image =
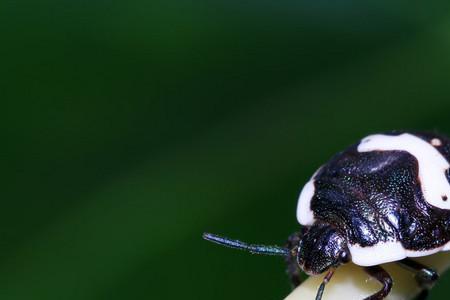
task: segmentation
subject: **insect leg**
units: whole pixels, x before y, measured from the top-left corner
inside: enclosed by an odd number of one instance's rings
[[[292,288],[294,288],[301,284],[303,281],[302,275],[302,271],[298,265],[295,259],[286,259],[287,263],[287,267],[286,272],[288,276],[292,286]]]
[[[385,271],[382,267],[378,266],[372,266],[370,267],[366,267],[364,268],[365,272],[379,281],[383,286],[381,290],[380,290],[376,293],[364,299],[365,300],[379,300],[383,299],[388,295],[391,290],[393,282],[391,277],[388,272]]]
[[[439,277],[438,273],[434,270],[414,260],[407,258],[397,262],[402,266],[410,270],[411,271],[416,272],[415,278],[420,287],[427,289],[431,288],[436,281],[437,281]]]
[[[297,258],[298,248],[299,243],[301,238],[304,234],[301,232],[297,232],[290,235],[286,244],[286,248],[291,250],[291,255],[286,256],[285,260],[287,265],[286,272],[292,285],[292,289],[296,287],[302,283],[302,271],[298,264]]]

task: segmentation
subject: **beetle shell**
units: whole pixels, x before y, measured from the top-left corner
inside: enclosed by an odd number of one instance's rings
[[[298,201],[297,216],[300,225],[311,226],[317,221],[332,225],[346,237],[353,262],[362,266],[370,266],[400,260],[406,257],[416,257],[429,255],[437,252],[450,250],[450,186],[449,182],[450,140],[445,136],[429,133],[390,132],[368,136],[344,151],[337,154],[327,163],[319,168],[302,190]]]

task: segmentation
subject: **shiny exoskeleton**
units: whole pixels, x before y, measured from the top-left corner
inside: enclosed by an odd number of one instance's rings
[[[382,289],[365,299],[376,300],[382,299],[388,295],[392,286],[392,277],[378,264],[395,261],[416,273],[416,280],[423,290],[419,298],[425,298],[428,290],[438,278],[437,273],[413,260],[409,257],[426,256],[436,252],[450,250],[450,164],[450,140],[442,135],[431,133],[390,132],[370,136],[334,156],[316,172],[303,189],[299,201],[298,219],[302,226],[300,231],[290,236],[286,247],[254,245],[209,234],[204,235],[205,239],[230,247],[247,250],[251,252],[285,256],[288,264],[288,273],[294,287],[301,283],[300,276],[301,272],[313,275],[327,272],[316,298],[320,300],[325,286],[338,266],[351,261],[364,267],[367,273],[382,283]]]

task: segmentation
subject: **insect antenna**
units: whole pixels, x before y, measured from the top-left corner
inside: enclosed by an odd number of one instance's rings
[[[276,246],[262,245],[250,244],[237,240],[235,240],[209,233],[204,233],[202,237],[206,240],[223,246],[247,251],[254,254],[272,255],[287,256],[292,254],[289,249],[282,247]]]

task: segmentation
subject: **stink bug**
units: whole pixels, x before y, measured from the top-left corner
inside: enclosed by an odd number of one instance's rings
[[[311,275],[326,274],[317,292],[316,300],[320,300],[326,284],[340,265],[350,262],[362,266],[367,273],[383,284],[380,290],[365,299],[378,300],[385,298],[392,288],[392,278],[379,264],[395,262],[415,273],[416,280],[423,291],[418,298],[425,299],[429,289],[438,278],[438,274],[434,270],[409,258],[429,255],[442,251],[450,251],[450,139],[440,134],[418,132],[414,133],[394,131],[387,133],[371,135],[332,157],[328,162],[319,168],[304,186],[300,194],[297,209],[297,218],[300,224],[300,231],[290,236],[285,247],[249,244],[207,233],[203,235],[204,239],[229,247],[246,250],[252,253],[285,256],[288,265],[287,272],[294,286],[300,285],[301,281],[299,276],[301,272]]]

